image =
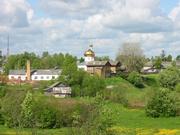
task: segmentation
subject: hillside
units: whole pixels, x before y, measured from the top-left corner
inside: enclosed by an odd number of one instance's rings
[[[180,134],[180,117],[160,118],[151,118],[146,116],[144,108],[147,102],[152,95],[154,91],[160,88],[157,79],[159,75],[145,75],[144,78],[144,88],[138,88],[133,85],[126,80],[120,77],[114,77],[105,79],[105,83],[107,87],[103,92],[105,99],[102,107],[103,111],[99,119],[104,119],[108,118],[111,122],[111,126],[107,130],[114,135],[134,135],[138,134],[153,135],[153,134],[160,135],[176,135]],[[66,110],[65,112],[66,114],[68,109],[73,109],[72,106],[76,106],[76,104],[85,106],[83,108],[90,105],[94,100],[96,98],[84,97],[79,98],[79,97],[68,99],[70,98],[62,99],[55,99],[55,100],[50,97],[45,97],[41,91],[34,91],[33,94],[36,100],[41,100],[41,102],[47,102],[51,105],[59,107]],[[52,135],[57,135],[57,134],[61,135],[68,134],[71,128],[65,127],[66,128],[46,129],[38,129],[36,132],[41,135],[49,134]],[[8,128],[0,125],[0,134],[5,135],[12,135],[16,134],[17,130],[12,128]],[[33,89],[32,86],[26,85],[20,86],[7,86],[9,92],[12,88],[16,91],[23,91],[29,89]],[[29,129],[18,129],[18,130],[21,134],[25,134],[29,135],[32,131]],[[64,117],[74,117],[74,113],[67,112],[70,114]],[[41,87],[43,86],[38,86]],[[175,93],[178,94],[180,93]]]

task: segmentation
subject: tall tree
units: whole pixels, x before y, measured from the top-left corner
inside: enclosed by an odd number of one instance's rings
[[[141,47],[139,43],[130,42],[127,42],[127,43],[122,44],[122,46],[119,52],[118,53],[116,60],[118,60],[122,62],[127,68],[127,69],[129,72],[136,71],[140,72],[140,71],[144,65],[145,59],[145,55],[144,57],[143,50],[142,51]]]
[[[180,60],[180,56],[179,54],[176,58],[176,60]]]

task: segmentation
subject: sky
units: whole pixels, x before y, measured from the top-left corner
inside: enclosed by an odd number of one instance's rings
[[[9,34],[10,40],[10,54],[14,54],[21,53],[25,51],[40,54],[45,51],[52,53],[69,53],[76,56],[81,57],[90,44],[94,44],[94,50],[97,56],[110,56],[111,58],[115,58],[122,44],[126,42],[137,42],[141,44],[144,54],[148,57],[160,55],[161,51],[165,50],[166,54],[170,54],[174,57],[180,54],[180,0],[0,0],[0,49],[5,55],[7,51],[7,37]]]

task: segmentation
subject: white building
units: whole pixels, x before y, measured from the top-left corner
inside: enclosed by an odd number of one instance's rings
[[[25,81],[27,76],[26,75],[26,71],[24,70],[10,70],[9,73],[8,77],[10,81],[11,80],[20,80]]]
[[[60,75],[61,74],[61,70],[59,69],[42,69],[40,70],[31,70],[30,75],[31,80],[34,81],[47,81],[57,79]],[[27,79],[27,74],[26,70],[10,70],[10,71],[8,76],[9,80],[15,80],[26,81]]]
[[[61,70],[50,69],[46,70],[42,69],[40,70],[34,70],[31,75],[31,80],[36,81],[40,81],[45,80],[45,81],[57,79],[61,73]]]

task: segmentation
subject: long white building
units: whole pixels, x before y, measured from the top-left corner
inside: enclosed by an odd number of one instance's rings
[[[11,70],[10,69],[9,74],[8,76],[9,80],[16,81],[16,80],[23,81],[47,81],[57,79],[61,74],[62,70],[60,69],[43,69],[31,70],[30,63],[30,61],[27,61],[27,66],[26,70]]]

